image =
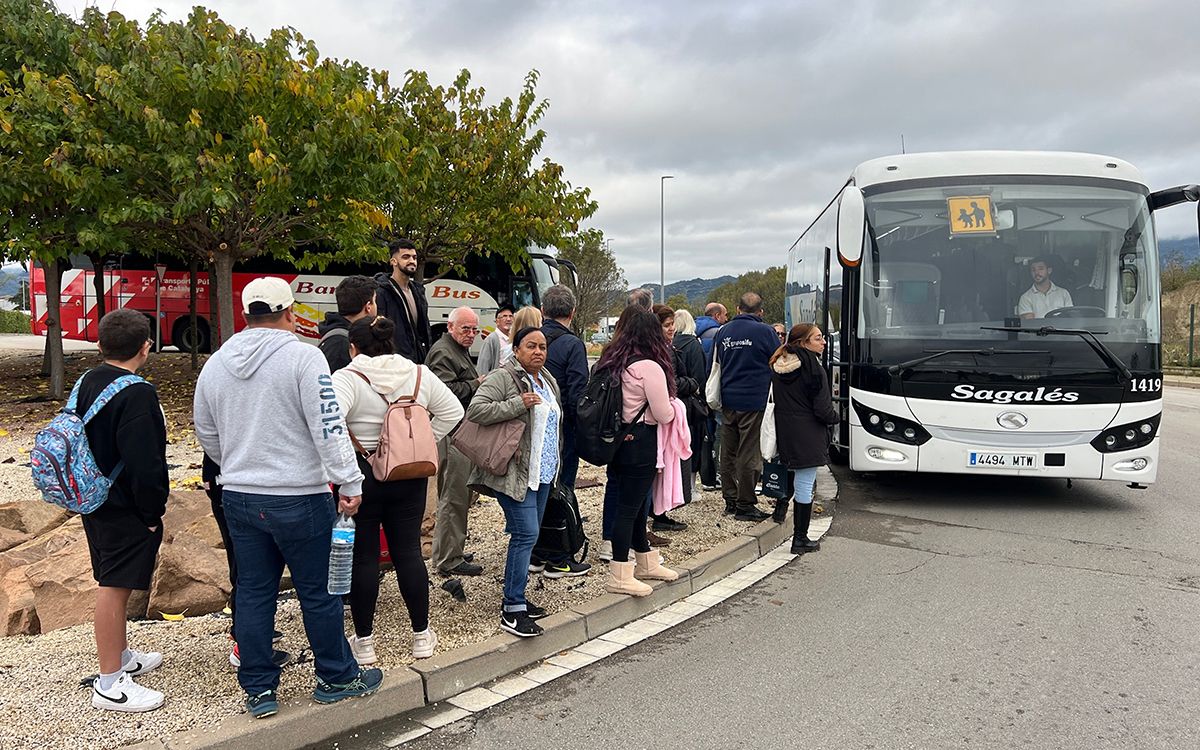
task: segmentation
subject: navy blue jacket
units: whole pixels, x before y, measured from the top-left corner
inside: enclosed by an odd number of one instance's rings
[[[581,339],[558,321],[547,319],[541,329],[548,342],[547,355],[545,366],[559,385],[565,425],[574,425],[578,401],[586,389],[588,378],[588,363],[585,345]]]
[[[721,366],[721,399],[723,408],[738,411],[763,411],[766,405],[771,379],[769,359],[779,346],[779,340],[773,328],[758,317],[746,314],[739,314],[723,325],[714,340],[714,347]]]
[[[696,336],[702,345],[705,363],[705,372],[706,376],[711,370],[713,341],[717,332],[721,325],[713,318],[709,316],[701,316],[696,319]]]

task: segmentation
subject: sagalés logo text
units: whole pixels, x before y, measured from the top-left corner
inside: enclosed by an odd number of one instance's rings
[[[999,404],[1022,403],[1072,403],[1079,401],[1079,393],[1058,388],[1039,387],[1035,389],[1025,389],[1021,390],[977,388],[969,384],[961,384],[954,387],[951,397],[957,400],[973,400]]]

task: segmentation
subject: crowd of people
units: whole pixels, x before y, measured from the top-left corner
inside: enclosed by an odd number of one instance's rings
[[[607,472],[597,559],[607,565],[606,590],[640,597],[652,593],[649,581],[677,579],[658,550],[687,525],[669,513],[697,498],[695,483],[722,493],[726,512],[741,521],[783,520],[794,503],[793,553],[817,550],[807,536],[816,470],[828,460],[827,426],[837,421],[820,356],[826,344],[819,328],[804,323],[784,331],[763,322],[760,295],[744,293],[732,319],[722,305],[711,302],[700,317],[659,304],[643,288],[631,292],[613,337],[591,369],[584,342],[571,330],[577,301],[569,288],[557,285],[542,293],[541,309],[501,307],[476,359],[470,353],[480,332],[479,311],[465,306],[450,312],[445,333],[434,341],[412,243],[401,240],[390,245],[391,273],[346,277],[336,288],[337,311],[325,315],[318,348],[306,345],[295,335],[294,299],[288,282],[268,276],[252,280],[241,293],[246,325],[205,362],[194,395],[194,430],[204,453],[203,478],[229,559],[233,642],[230,656],[250,714],[262,718],[278,711],[277,683],[288,654],[276,649],[275,606],[283,568],[289,568],[315,664],[315,701],[329,703],[377,691],[384,678],[376,659],[373,624],[379,592],[381,535],[386,542],[411,625],[413,658],[431,657],[438,643],[429,621],[430,584],[420,544],[430,478],[436,471],[437,504],[430,566],[440,577],[480,576],[486,569],[466,548],[469,510],[477,492],[494,497],[504,513],[508,544],[498,628],[519,637],[538,637],[546,610],[525,595],[531,573],[556,578],[587,575],[593,564],[539,540],[551,492],[574,494],[579,466],[580,403],[593,380],[604,377],[620,389],[621,432]],[[124,621],[129,592],[150,586],[168,493],[164,422],[153,386],[144,381],[113,396],[86,428],[101,471],[117,473],[107,502],[84,519],[98,589],[95,630],[101,672],[93,682],[92,701],[96,708],[130,712],[157,709],[165,697],[132,679],[162,664],[163,656],[129,649]],[[113,380],[136,372],[147,360],[152,336],[145,316],[118,309],[101,319],[98,338],[104,363],[80,378],[78,408],[84,411]],[[339,513],[357,523],[348,596],[328,592],[330,539]],[[784,464],[795,490],[766,513],[757,504],[764,458]],[[401,477],[380,474],[380,456],[428,433],[427,461],[410,463]],[[769,399],[773,402],[779,456],[763,456],[758,439]],[[418,412],[428,427],[396,437],[396,407]],[[480,434],[501,435],[482,460],[465,436],[467,423]],[[349,605],[352,635],[346,636],[344,605]]]

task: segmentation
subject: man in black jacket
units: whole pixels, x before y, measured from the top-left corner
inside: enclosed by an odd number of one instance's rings
[[[397,353],[419,364],[424,363],[425,357],[432,343],[427,301],[423,286],[414,280],[417,268],[417,253],[414,245],[410,240],[402,239],[389,244],[391,274],[380,272],[374,277],[378,287],[376,302],[378,314],[388,318],[395,324],[395,341]]]
[[[126,712],[148,711],[162,706],[163,693],[138,685],[131,678],[157,668],[163,661],[162,653],[142,653],[128,648],[125,610],[132,590],[149,590],[163,533],[162,521],[170,488],[165,456],[166,426],[154,385],[144,381],[129,385],[115,395],[88,423],[84,431],[98,467],[109,477],[121,466],[104,504],[82,518],[97,586],[94,625],[101,674],[93,681],[92,704],[96,708]],[[76,406],[79,414],[85,414],[109,384],[121,377],[131,375],[146,363],[152,342],[148,318],[132,309],[118,309],[103,316],[98,328],[99,347],[105,361],[82,377]]]
[[[363,275],[352,275],[343,279],[335,289],[335,297],[338,308],[336,312],[328,312],[318,327],[320,338],[318,345],[327,360],[331,373],[349,365],[350,360],[348,328],[356,321],[364,317],[376,315],[376,300],[378,285],[374,279]]]

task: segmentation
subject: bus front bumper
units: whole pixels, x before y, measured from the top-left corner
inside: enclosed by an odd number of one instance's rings
[[[1088,441],[1095,433],[1081,434],[1077,444],[1038,445],[1035,438],[1023,446],[989,444],[985,437],[967,442],[934,436],[919,446],[885,440],[870,434],[859,425],[851,425],[851,470],[871,472],[885,471],[1052,477],[1109,480],[1146,484],[1156,481],[1158,459],[1158,436],[1146,447],[1114,453],[1099,453]],[[1016,465],[1032,462],[1032,467]],[[1009,465],[995,465],[989,462],[1005,463]]]

